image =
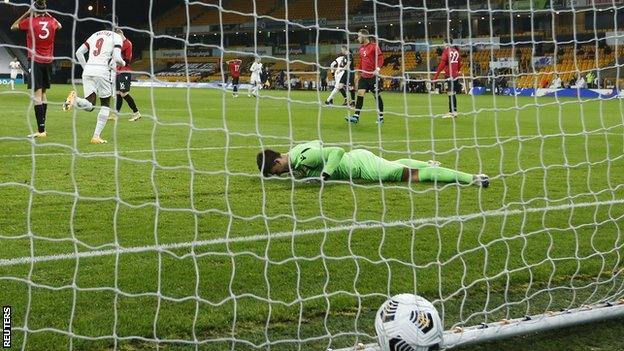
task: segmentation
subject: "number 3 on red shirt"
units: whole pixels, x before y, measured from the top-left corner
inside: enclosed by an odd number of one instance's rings
[[[41,21],[39,24],[41,25],[41,30],[38,36],[40,39],[44,40],[48,38],[50,34],[50,32],[48,28],[47,29],[49,22],[45,21]],[[44,33],[46,34],[43,34]]]
[[[93,55],[94,56],[98,56],[101,52],[102,47],[104,40],[103,38],[99,38],[96,42],[95,47],[96,45],[96,50],[94,50]]]

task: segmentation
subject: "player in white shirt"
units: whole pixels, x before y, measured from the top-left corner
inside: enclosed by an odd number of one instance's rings
[[[555,74],[554,77],[554,78],[550,86],[551,89],[558,89],[562,87],[562,85],[561,78],[557,75],[559,74]]]
[[[15,88],[15,79],[16,81],[18,75],[22,75],[22,79],[24,75],[24,74],[20,63],[17,58],[18,57],[14,57],[13,62],[12,60],[9,64],[10,72],[10,81],[11,89],[14,90]]]
[[[330,65],[330,70],[332,71],[334,78],[334,87],[324,104],[329,105],[333,104],[333,99],[336,94],[340,92],[345,100],[344,104],[345,106],[347,102],[346,97],[345,81],[346,82],[345,76],[348,65],[348,61],[345,56],[341,55],[336,58]]]
[[[251,72],[250,85],[248,92],[248,96],[250,97],[252,93],[256,96],[258,96],[258,90],[262,88],[261,75],[262,69],[262,65],[260,57],[256,56],[255,60],[250,69]]]
[[[97,32],[90,36],[87,40],[76,52],[76,56],[83,69],[82,79],[85,99],[77,96],[75,91],[71,91],[66,101],[63,106],[63,111],[69,111],[74,106],[86,110],[90,112],[94,110],[94,105],[98,96],[100,99],[101,107],[97,117],[97,123],[93,136],[91,140],[91,144],[103,144],[108,142],[100,137],[100,135],[105,126],[110,114],[110,101],[114,91],[114,79],[116,75],[116,65],[125,66],[125,62],[121,55],[121,50],[123,39],[120,35],[111,30],[103,30]],[[86,53],[90,54],[88,60],[84,59]]]

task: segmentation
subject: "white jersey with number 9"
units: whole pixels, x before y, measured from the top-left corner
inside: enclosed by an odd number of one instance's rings
[[[104,30],[95,33],[88,38],[85,44],[89,51],[88,54],[88,59],[82,75],[87,76],[100,77],[109,80],[111,79],[111,63],[113,60],[113,52],[116,46],[117,47],[121,48],[124,39],[118,34],[108,30]]]

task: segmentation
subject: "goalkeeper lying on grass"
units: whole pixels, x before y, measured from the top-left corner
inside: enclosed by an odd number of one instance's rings
[[[389,182],[423,182],[434,181],[447,183],[458,182],[464,184],[472,184],[486,188],[490,185],[488,175],[481,174],[475,175],[440,167],[432,161],[428,162],[409,159],[402,159],[390,161],[380,157],[367,150],[356,149],[346,153],[341,147],[323,147],[320,141],[313,141],[295,147],[285,154],[268,149],[257,154],[257,164],[259,169],[265,177],[272,175],[279,175],[292,171],[294,178],[304,178],[330,180],[339,180],[360,179],[370,182],[384,181]]]

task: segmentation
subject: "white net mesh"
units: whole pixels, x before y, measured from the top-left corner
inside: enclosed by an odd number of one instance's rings
[[[126,36],[135,42],[134,86],[131,92],[144,118],[132,125],[126,102],[117,121],[109,121],[104,133],[109,145],[88,146],[95,115],[80,111],[62,115],[59,108],[69,89],[83,90],[80,85],[53,85],[48,94],[48,139],[34,141],[21,136],[36,130],[32,110],[33,92],[18,85],[18,93],[0,91],[1,114],[0,229],[0,303],[12,306],[12,343],[17,349],[121,349],[300,350],[335,348],[374,342],[374,313],[387,296],[412,292],[430,299],[439,310],[446,330],[624,299],[622,260],[624,118],[619,98],[620,2],[559,4],[554,2],[399,1],[215,1],[144,3],[145,22],[125,24],[117,3],[47,5],[65,27],[57,33],[56,77],[81,78],[72,54],[107,13],[116,12]],[[363,148],[390,160],[405,158],[440,161],[444,167],[490,176],[491,188],[452,184],[331,180],[322,184],[305,184],[295,178],[263,179],[253,161],[260,150],[270,148],[282,152],[311,139],[350,150]],[[323,77],[344,43],[353,50],[356,66],[360,60],[355,33],[366,27],[384,52],[383,76],[385,125],[374,124],[378,110],[371,93],[365,96],[360,123],[348,126],[343,119],[353,113],[337,94],[333,106],[324,105],[332,85],[324,91]],[[443,119],[448,103],[445,83],[428,82],[440,61],[437,51],[450,34],[461,53],[463,93],[458,96],[458,118]],[[246,96],[252,54],[259,55],[268,71],[258,98]],[[242,58],[241,95],[233,99],[225,60]],[[25,50],[24,34],[1,33],[7,38],[0,48]],[[12,2],[2,6],[17,17],[28,7]]]

